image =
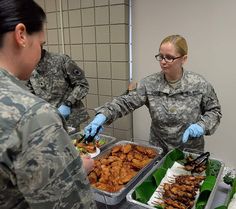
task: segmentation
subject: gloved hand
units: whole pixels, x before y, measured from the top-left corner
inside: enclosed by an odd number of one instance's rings
[[[95,139],[97,139],[98,141],[99,137],[98,134],[103,131],[104,128],[101,126],[105,123],[106,119],[106,116],[102,114],[97,114],[99,115],[96,115],[92,122],[91,121],[89,125],[85,127],[84,131],[85,137],[86,139],[89,136],[94,136],[96,134]],[[97,129],[98,131],[98,132],[96,135]]]
[[[185,143],[187,142],[190,136],[193,137],[199,137],[203,135],[204,134],[204,130],[203,129],[200,125],[196,124],[193,124],[189,126],[185,131],[183,135],[182,142]]]
[[[59,113],[66,119],[71,113],[71,108],[63,104],[58,108]]]

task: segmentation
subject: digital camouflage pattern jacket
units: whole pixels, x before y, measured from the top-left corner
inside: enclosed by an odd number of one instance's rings
[[[89,85],[83,70],[68,56],[63,54],[52,53],[45,50],[43,50],[43,55],[40,61],[33,72],[31,77],[27,84],[27,85],[32,93],[45,100],[55,107],[59,107],[63,102],[68,101],[72,103],[72,112],[69,117],[67,121],[67,125],[71,125],[76,128],[82,123],[86,121],[89,117],[86,109],[82,101],[82,100],[87,94],[89,90]]]
[[[0,209],[7,209],[91,209],[96,208],[94,201],[91,198],[92,196],[89,183],[80,157],[63,126],[61,119],[57,112],[57,110],[48,103],[32,94],[27,89],[20,81],[0,68],[0,89],[1,93],[0,98],[0,192],[1,196],[0,201]]]
[[[210,135],[214,133],[220,122],[222,116],[221,109],[217,96],[211,84],[205,80],[202,76],[190,71],[183,71],[183,75],[177,86],[174,88],[166,81],[162,72],[153,74],[141,80],[136,89],[127,94],[116,98],[112,102],[107,103],[103,106],[96,109],[97,113],[103,113],[107,118],[107,125],[116,119],[121,117],[144,105],[148,108],[151,117],[150,138],[150,142],[155,145],[162,147],[165,153],[176,147],[182,148],[187,148],[199,151],[204,151],[204,137],[195,138],[189,139],[187,143],[183,144],[182,139],[183,133],[190,124],[196,123],[203,127],[205,131],[205,135]]]

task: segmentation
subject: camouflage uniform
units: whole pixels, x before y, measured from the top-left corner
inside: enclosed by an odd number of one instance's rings
[[[35,209],[77,209],[87,209],[96,208],[95,203],[91,199],[92,195],[90,190],[90,186],[84,169],[82,166],[82,162],[67,133],[64,129],[60,118],[57,113],[57,110],[43,100],[31,94],[21,82],[9,74],[0,68],[0,86],[1,90],[0,101],[1,108],[0,113],[0,194],[0,209],[29,209],[27,208]]]
[[[141,80],[135,91],[132,91],[128,94],[115,98],[111,103],[107,103],[103,106],[96,109],[97,112],[103,114],[108,118],[107,123],[108,124],[144,105],[146,105],[148,109],[152,120],[150,130],[150,142],[155,145],[163,147],[165,153],[166,152],[175,147],[193,149],[203,151],[204,149],[204,137],[189,139],[187,143],[183,144],[182,139],[183,133],[190,124],[197,123],[205,129],[205,135],[212,135],[220,123],[221,113],[221,108],[215,92],[211,84],[198,74],[188,71],[184,71],[183,76],[175,88],[174,88],[166,81],[162,72],[153,74]]]
[[[75,62],[71,60],[69,56],[62,54],[50,53],[45,50],[44,51],[45,54],[38,64],[36,68],[33,72],[31,78],[27,84],[31,91],[31,92],[50,103],[50,104],[57,108],[64,102],[69,100],[72,104],[72,112],[69,117],[67,121],[67,125],[71,125],[76,128],[82,123],[88,120],[88,114],[81,100],[87,95],[89,89],[89,85],[85,77],[84,71],[79,68]]]

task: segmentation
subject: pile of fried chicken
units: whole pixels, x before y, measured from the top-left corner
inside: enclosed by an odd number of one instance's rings
[[[149,147],[142,146],[126,143],[128,144],[117,145],[112,148],[110,153],[98,159],[95,159],[95,166],[92,172],[89,173],[88,177],[90,182],[92,186],[100,190],[103,190],[109,192],[116,192],[122,189],[127,182],[128,182],[137,174],[139,170],[146,166],[151,160],[157,156],[157,150]]]

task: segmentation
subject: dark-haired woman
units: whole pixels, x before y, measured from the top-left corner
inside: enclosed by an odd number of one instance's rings
[[[63,127],[61,119],[56,110],[43,100],[28,92],[20,80],[28,80],[32,71],[40,59],[41,49],[45,41],[44,32],[44,25],[46,18],[44,11],[32,0],[0,0],[0,111],[0,209],[26,209],[43,208],[41,209],[97,208],[91,198],[90,186],[80,157],[70,141],[70,139]]]

